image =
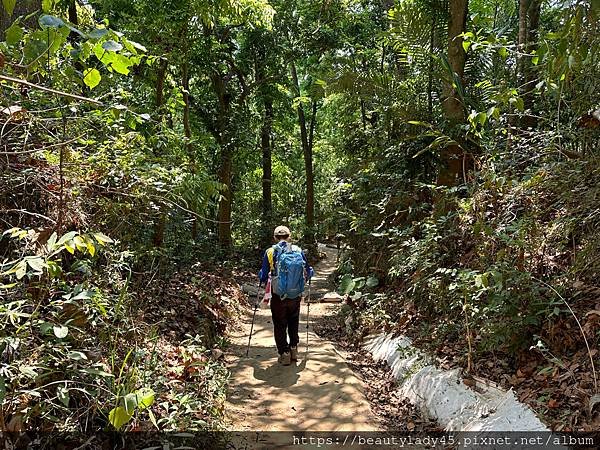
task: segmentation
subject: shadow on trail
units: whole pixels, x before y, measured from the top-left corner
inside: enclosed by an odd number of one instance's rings
[[[234,377],[231,382],[228,400],[231,411],[235,411],[246,419],[234,421],[249,429],[272,430],[284,430],[357,429],[356,423],[363,423],[366,418],[356,414],[358,410],[368,410],[368,405],[362,405],[356,394],[362,394],[360,383],[349,368],[329,346],[331,345],[320,342],[312,332],[310,338],[313,345],[307,353],[302,341],[300,345],[299,361],[289,366],[283,366],[277,362],[277,353],[274,345],[271,328],[261,328],[267,322],[257,317],[256,332],[253,337],[249,357],[245,357],[246,345],[241,344],[242,340],[247,343],[247,336],[240,335],[228,350],[238,357],[232,361],[230,368]]]
[[[306,353],[306,303],[301,305],[299,361],[289,366],[280,365],[277,360],[270,310],[257,310],[254,324],[249,357],[246,353],[253,312],[252,308],[247,308],[241,319],[240,327],[229,335],[231,344],[227,353],[228,366],[231,372],[226,412],[231,424],[230,430],[256,430],[267,431],[286,430],[331,431],[341,430],[348,431],[377,429],[362,389],[362,384],[330,342],[320,339],[313,331],[312,322],[321,314],[330,314],[329,305],[317,304],[311,307],[311,324],[308,331],[309,347]],[[327,290],[326,276],[333,271],[331,264],[322,263],[315,269],[320,276],[313,280],[313,293]]]

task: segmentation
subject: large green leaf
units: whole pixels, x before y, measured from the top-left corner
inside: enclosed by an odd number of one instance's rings
[[[65,25],[63,20],[57,17],[49,15],[42,15],[39,20],[40,25],[44,28],[59,28]]]
[[[56,243],[59,245],[61,245],[68,241],[72,240],[77,234],[77,232],[73,231],[71,231],[62,236],[58,242]]]
[[[94,236],[98,242],[102,245],[106,245],[108,243],[114,243],[114,240],[100,232],[96,232],[95,234],[94,232]]]
[[[125,395],[123,399],[124,404],[126,412],[129,414],[134,414],[135,410],[138,405],[137,396],[135,393],[130,393],[126,395]]]
[[[84,76],[83,80],[86,85],[91,89],[95,88],[100,82],[101,81],[101,77],[100,73],[97,69],[93,68],[89,68],[84,71]]]
[[[7,44],[12,46],[18,43],[22,40],[24,33],[23,29],[19,25],[14,24],[6,30],[6,40]]]
[[[98,28],[93,30],[88,34],[91,40],[97,40],[103,37],[108,33],[108,29],[106,28]]]
[[[155,393],[152,389],[148,388],[142,388],[136,391],[137,406],[141,411],[149,407],[154,403],[155,397]]]
[[[120,406],[112,409],[109,413],[109,422],[118,430],[120,429],[132,418],[133,414],[128,413],[125,408]]]
[[[347,274],[342,277],[340,284],[339,291],[340,295],[346,295],[350,293],[355,288],[356,284],[351,274]]]
[[[44,268],[47,267],[47,266],[43,258],[39,257],[32,257],[27,259],[27,264],[38,274],[43,273]]]
[[[124,75],[129,75],[129,68],[132,64],[131,60],[127,57],[123,55],[117,54],[112,60],[110,66],[117,72]]]
[[[112,51],[116,52],[122,50],[123,46],[119,43],[113,40],[108,40],[102,43],[102,48],[107,51]]]

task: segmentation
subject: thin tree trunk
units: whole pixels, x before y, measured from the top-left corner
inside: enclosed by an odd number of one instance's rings
[[[432,14],[431,22],[430,35],[430,44],[429,48],[430,54],[429,60],[428,75],[428,90],[427,94],[428,104],[428,117],[431,122],[433,119],[433,80],[434,58],[433,54],[434,50],[435,37],[436,15]]]
[[[230,249],[232,244],[231,227],[232,201],[233,203],[232,186],[233,153],[230,143],[225,143],[221,148],[221,162],[218,174],[218,179],[225,187],[219,206],[218,213],[218,236],[220,246],[225,249]]]
[[[298,105],[297,112],[299,121],[301,137],[301,142],[303,150],[306,176],[306,224],[307,228],[305,236],[308,243],[313,244],[315,239],[314,226],[314,181],[312,157],[312,148],[310,147],[307,127],[304,109],[301,103]],[[300,96],[300,88],[295,63],[291,63],[291,73],[297,95]],[[313,102],[313,110],[316,110],[316,106]]]
[[[517,61],[517,71],[519,83],[523,83],[523,77],[525,61],[525,57],[523,55],[526,46],[528,33],[527,30],[527,13],[530,1],[532,0],[519,0],[519,13],[518,44],[517,48],[518,52]]]
[[[526,111],[522,124],[525,127],[529,127],[533,128],[537,126],[537,119],[534,113],[534,97],[533,93],[537,79],[537,72],[536,67],[532,62],[531,56],[523,57],[523,75],[524,83],[522,88],[523,92],[524,107]],[[525,47],[525,51],[529,56],[538,49],[538,33],[541,10],[541,0],[530,0],[527,13],[528,22],[527,31],[527,41]]]
[[[310,150],[312,156],[312,151],[314,147],[313,145],[314,143],[314,136],[316,125],[317,103],[317,102],[313,100],[312,102],[311,109],[311,117],[309,131],[308,146]],[[311,171],[312,173],[312,168]]]
[[[182,91],[184,104],[183,115],[184,132],[186,139],[186,148],[189,160],[190,172],[194,176],[196,173],[196,166],[195,155],[193,154],[192,133],[190,122],[190,100],[189,89],[190,91],[189,82],[189,64],[186,58],[182,66]],[[192,240],[196,240],[198,232],[198,220],[196,216],[192,216],[192,228],[191,230]]]
[[[160,60],[158,68],[156,88],[155,96],[156,98],[155,103],[158,111],[164,105],[164,84],[166,76],[167,70],[167,60],[164,58]]]
[[[163,110],[162,108],[164,101],[164,83],[167,71],[167,63],[166,59],[162,59],[158,67],[156,87],[155,98],[156,96],[156,105],[159,116],[163,114]],[[158,220],[154,223],[153,242],[154,247],[161,247],[164,241],[167,217],[166,207],[163,203],[160,207]]]
[[[459,36],[465,32],[468,9],[468,0],[451,0],[449,4],[450,10],[448,29],[448,61],[452,71],[462,83],[466,59],[466,54],[463,47],[463,39]],[[441,152],[441,166],[438,173],[437,185],[454,186],[463,176],[463,163],[464,153],[459,145],[450,145]],[[453,84],[446,82],[444,86],[445,96],[442,106],[445,114],[451,126],[455,126],[465,121],[465,114],[464,107],[457,91]]]
[[[365,101],[362,99],[360,99],[360,105],[361,117],[363,128],[363,130],[366,130],[367,126],[367,119],[366,114]]]
[[[272,100],[267,98],[264,102],[264,118],[261,130],[262,166],[263,171],[262,184],[262,217],[263,241],[264,247],[268,246],[271,241],[271,229],[273,225],[272,190],[272,146],[271,135],[273,116],[273,105]]]
[[[184,132],[186,139],[186,148],[190,157],[191,157],[192,147],[191,141],[192,135],[190,123],[190,111],[189,88],[189,65],[187,60],[183,63],[182,70],[182,77],[183,99],[184,105],[183,114],[183,118]]]
[[[218,99],[218,108],[216,124],[216,137],[220,150],[220,164],[218,172],[218,178],[220,183],[225,187],[218,209],[218,233],[219,245],[225,249],[230,249],[232,244],[231,225],[231,220],[233,196],[232,187],[233,163],[233,145],[228,128],[228,120],[230,109],[230,101],[227,95],[225,83],[220,73],[214,73],[211,78],[213,88]]]

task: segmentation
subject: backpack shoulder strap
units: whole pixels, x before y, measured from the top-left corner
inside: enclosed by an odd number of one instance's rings
[[[271,271],[275,270],[274,269],[275,257],[274,252],[275,254],[275,246],[271,247],[266,250],[266,253],[270,267]]]

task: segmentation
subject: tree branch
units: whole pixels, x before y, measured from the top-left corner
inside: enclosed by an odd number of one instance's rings
[[[53,219],[44,215],[32,212],[22,209],[3,209],[5,210],[0,210],[0,212],[5,213],[16,213],[28,215],[44,219],[54,224],[58,223]]]
[[[38,85],[19,78],[16,78],[3,75],[0,75],[0,80],[11,82],[23,85],[39,90],[55,94],[61,96],[77,100],[92,103],[101,106],[102,103],[94,99],[84,97],[77,95],[64,92]]]
[[[57,143],[42,147],[33,149],[20,151],[10,152],[0,152],[0,155],[20,155],[29,154],[50,149],[53,148],[62,146],[67,145],[80,139],[85,135],[81,135],[77,137],[64,142]]]

